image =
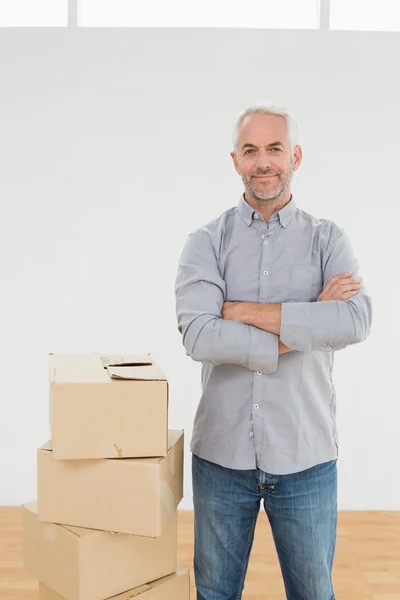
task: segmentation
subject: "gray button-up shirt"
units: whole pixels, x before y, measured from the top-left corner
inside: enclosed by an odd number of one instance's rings
[[[314,217],[296,206],[293,198],[266,223],[261,215],[251,208],[242,193],[238,205],[227,210],[218,218],[189,234],[180,258],[175,286],[177,321],[187,355],[202,363],[202,393],[195,418],[190,450],[204,459],[233,469],[253,469],[257,467],[271,474],[294,473],[338,457],[338,438],[336,426],[336,401],[332,373],[334,352],[365,339],[371,331],[372,305],[363,283],[356,295],[345,301],[316,301],[327,281],[338,273],[349,272],[352,277],[359,277],[359,268],[346,232],[332,221]],[[278,336],[253,326],[220,317],[224,301],[239,301],[282,304],[280,339],[293,351],[278,356]]]

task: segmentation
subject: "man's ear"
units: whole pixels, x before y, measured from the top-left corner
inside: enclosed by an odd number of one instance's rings
[[[302,150],[300,145],[296,145],[294,151],[294,170],[296,171],[299,167],[302,161]]]
[[[239,175],[240,173],[240,172],[238,164],[237,157],[234,151],[233,150],[230,154],[232,158],[235,169],[236,170]]]

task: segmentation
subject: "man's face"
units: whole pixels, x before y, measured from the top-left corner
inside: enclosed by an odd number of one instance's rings
[[[289,189],[294,171],[299,167],[302,156],[300,146],[296,146],[292,153],[285,118],[279,115],[252,114],[247,116],[242,123],[237,142],[237,151],[231,153],[236,170],[242,178],[246,191],[254,198],[260,200],[278,200]]]

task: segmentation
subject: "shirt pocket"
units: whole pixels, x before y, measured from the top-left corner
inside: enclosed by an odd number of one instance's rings
[[[320,267],[316,265],[297,264],[291,267],[289,286],[290,301],[303,301],[305,302],[316,301],[322,290],[322,273]]]

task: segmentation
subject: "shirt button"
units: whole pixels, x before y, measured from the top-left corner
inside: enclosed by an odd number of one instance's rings
[[[257,374],[260,375],[262,374],[262,371],[257,371]]]
[[[332,349],[330,345],[328,345],[327,348],[329,350],[331,350]]]
[[[246,221],[249,226],[251,224],[251,220],[248,220]]]
[[[259,407],[258,403],[257,405],[256,403],[254,406],[255,409],[258,409]]]
[[[253,437],[254,433],[253,435],[253,432],[250,432],[250,436]]]
[[[282,225],[285,226],[286,224],[285,220],[284,222],[283,220]]]
[[[256,218],[258,218],[258,214],[256,212],[254,215],[254,218],[258,219]]]
[[[267,237],[266,236],[264,233],[262,236],[263,239]]]
[[[264,242],[265,245],[268,245],[269,242],[266,240]]]
[[[268,271],[264,271],[263,273],[264,275],[268,275]]]

